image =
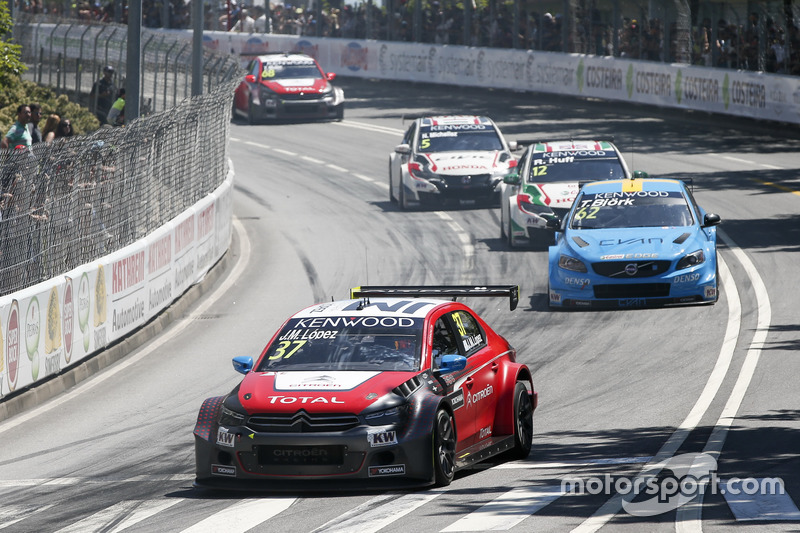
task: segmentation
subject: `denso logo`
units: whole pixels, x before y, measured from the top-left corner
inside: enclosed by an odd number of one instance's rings
[[[487,385],[485,389],[478,391],[473,394],[467,393],[467,405],[483,400],[489,396],[493,394],[493,389],[491,385]]]
[[[322,397],[312,397],[302,396],[298,397],[292,396],[267,396],[269,403],[274,404],[278,403],[283,404],[295,404],[293,403],[310,404],[320,403],[329,404],[344,404],[344,401],[340,401],[334,396],[329,399]]]
[[[677,284],[682,283],[689,283],[698,281],[700,277],[700,273],[695,273],[693,274],[689,274],[677,276],[673,279],[673,283]]]

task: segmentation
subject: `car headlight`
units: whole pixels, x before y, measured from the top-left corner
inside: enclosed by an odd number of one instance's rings
[[[403,404],[392,407],[368,413],[364,415],[365,422],[370,425],[376,426],[391,425],[397,425],[402,423],[406,420],[408,412],[408,404]]]
[[[692,267],[701,264],[705,261],[704,254],[703,250],[698,250],[685,256],[678,261],[676,268],[676,270],[680,270]]]
[[[223,405],[221,409],[219,421],[219,425],[226,426],[238,426],[243,425],[245,419],[245,415],[232,410],[227,408]]]
[[[575,258],[568,256],[564,255],[560,255],[558,265],[562,269],[578,272],[586,273],[587,271],[586,265],[581,261]]]

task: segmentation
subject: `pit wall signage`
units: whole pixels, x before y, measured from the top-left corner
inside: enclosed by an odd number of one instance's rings
[[[230,244],[232,211],[231,196],[233,178],[232,173],[222,186],[182,214],[141,240],[99,260],[27,289],[0,298],[0,397],[26,388],[79,362],[140,327],[168,306],[187,288],[201,279],[212,265],[224,254]],[[229,221],[219,221],[220,216],[228,217]]]
[[[243,66],[255,55],[269,51],[302,51],[316,58],[324,70],[343,76],[397,80],[572,95],[690,110],[696,110],[782,122],[800,123],[800,77],[614,58],[551,52],[412,43],[264,34],[230,34],[226,32],[205,32],[206,44],[225,43],[218,48],[240,56]],[[191,30],[177,32],[191,42]]]

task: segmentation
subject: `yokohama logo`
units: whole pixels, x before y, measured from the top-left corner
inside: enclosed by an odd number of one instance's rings
[[[399,465],[375,466],[369,468],[369,477],[382,476],[401,475],[405,474],[405,467],[404,463]]]

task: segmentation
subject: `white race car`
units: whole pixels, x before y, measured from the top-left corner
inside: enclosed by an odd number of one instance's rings
[[[524,243],[533,245],[552,244],[554,232],[546,228],[547,220],[555,217],[564,218],[579,190],[580,182],[613,179],[630,178],[630,172],[623,157],[611,141],[601,140],[570,140],[535,143],[528,146],[519,161],[517,172],[505,176],[500,186],[501,202],[500,216],[501,236],[512,248]]]
[[[497,187],[504,177],[516,167],[516,159],[511,153],[516,147],[516,142],[507,142],[496,124],[487,116],[431,116],[416,118],[405,133],[402,144],[396,146],[389,159],[389,178],[390,200],[405,209],[415,206],[441,206],[450,201],[458,205],[496,205],[499,199]]]

